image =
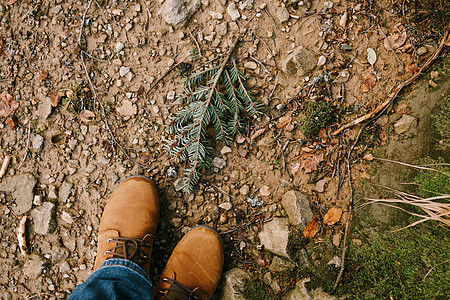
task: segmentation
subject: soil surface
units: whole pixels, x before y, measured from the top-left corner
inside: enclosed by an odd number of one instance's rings
[[[265,224],[278,217],[287,217],[286,209],[280,200],[288,190],[297,190],[306,196],[313,212],[321,221],[332,207],[343,211],[337,223],[322,228],[316,237],[317,244],[333,240],[337,256],[347,219],[350,194],[345,158],[361,127],[353,128],[336,137],[329,135],[341,125],[375,109],[399,83],[410,77],[439,47],[439,34],[419,35],[403,21],[413,15],[413,9],[384,1],[362,3],[347,1],[245,1],[235,2],[241,17],[233,20],[228,8],[234,1],[204,1],[184,26],[167,24],[164,17],[175,12],[160,11],[164,1],[10,1],[0,4],[0,92],[17,101],[18,109],[0,118],[0,163],[7,157],[11,157],[5,176],[0,179],[1,220],[0,229],[0,297],[17,299],[36,298],[43,299],[64,298],[93,272],[98,229],[103,207],[119,182],[129,176],[139,174],[151,177],[160,188],[161,220],[155,244],[151,277],[156,280],[177,241],[196,224],[206,224],[216,229],[224,239],[226,260],[224,270],[240,267],[257,276],[266,273],[273,255],[262,249],[258,235]],[[185,166],[177,163],[167,152],[165,126],[170,115],[184,106],[175,96],[183,92],[183,71],[173,67],[184,61],[194,70],[217,64],[228,50],[236,36],[242,36],[233,55],[239,68],[246,74],[251,91],[266,105],[259,118],[248,122],[242,132],[228,145],[217,142],[213,154],[219,158],[210,170],[204,172],[193,194],[182,193],[177,180],[182,177]],[[375,123],[366,128],[358,145],[353,149],[352,174],[357,188],[359,179],[369,177],[361,159],[368,150],[397,136],[387,152],[396,153],[399,147],[415,147],[399,143],[403,138],[427,114],[416,100],[411,120],[402,131],[393,125],[403,116],[411,114],[407,105],[396,105]],[[340,108],[334,121],[321,130],[316,138],[307,138],[301,129],[309,102],[328,104]],[[27,216],[26,237],[29,249],[26,255],[21,254],[16,233],[23,215]],[[439,84],[439,73],[427,78],[421,89],[428,90]],[[292,71],[290,55],[300,47],[306,49]],[[285,295],[296,283],[282,285],[278,295]],[[300,234],[303,229],[292,226],[291,230]],[[198,50],[198,58],[191,54]]]

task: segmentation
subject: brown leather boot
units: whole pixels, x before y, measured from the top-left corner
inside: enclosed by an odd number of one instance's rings
[[[176,246],[171,255],[164,270],[161,275],[160,280],[156,288],[156,299],[210,299],[212,296],[219,282],[221,276],[223,263],[223,248],[221,240],[217,232],[211,228],[206,226],[197,226],[187,233]]]
[[[94,267],[95,271],[106,259],[113,258],[123,258],[131,260],[141,266],[148,274],[150,267],[150,259],[158,223],[159,219],[159,202],[157,188],[151,180],[143,176],[134,176],[128,178],[121,182],[111,196],[105,207],[100,224],[98,238],[97,256]]]

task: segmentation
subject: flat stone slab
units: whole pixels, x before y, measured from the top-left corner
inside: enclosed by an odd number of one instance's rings
[[[25,213],[31,209],[32,207],[34,195],[33,190],[37,182],[33,175],[26,173],[27,174],[22,174],[3,178],[0,184],[0,191],[2,191],[11,194],[17,206],[13,206],[12,209],[16,214],[20,215]]]

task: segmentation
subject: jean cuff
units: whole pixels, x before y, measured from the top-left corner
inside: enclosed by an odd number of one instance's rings
[[[137,264],[132,261],[127,259],[112,258],[106,260],[100,265],[99,269],[102,268],[110,266],[123,266],[128,268],[134,271],[143,277],[147,281],[148,281],[151,286],[152,284],[148,274],[147,273],[144,269]]]

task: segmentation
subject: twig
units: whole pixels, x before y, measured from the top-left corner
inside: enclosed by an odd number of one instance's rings
[[[276,27],[278,30],[279,28],[271,14],[269,13],[267,7],[264,8],[264,9],[268,16],[269,16]]]
[[[405,66],[404,64],[398,56],[394,49],[393,48],[388,38],[382,29],[379,23],[378,26],[378,27],[380,31],[381,31],[389,46],[392,52],[393,52],[397,59],[403,67],[403,72],[406,71],[404,70]]]
[[[20,221],[17,231],[17,237],[19,245],[20,250],[22,254],[23,255],[27,255],[28,249],[26,237],[26,229],[27,217],[25,214]]]
[[[394,163],[406,166],[419,169],[424,170],[434,171],[440,173],[444,173],[440,171],[435,169],[423,166],[421,166],[413,165],[401,162],[388,159],[374,157],[374,159],[378,160],[383,161]]]
[[[202,57],[202,51],[200,46],[197,40],[192,33],[188,27],[187,29],[189,34],[191,38],[194,42],[196,46],[198,49],[199,53],[199,57]]]
[[[276,88],[279,84],[279,82],[275,82],[274,88],[272,90],[269,96],[268,95],[268,100],[270,101],[276,89]]]
[[[146,94],[147,97],[148,95],[159,83],[161,81],[171,72],[175,69],[182,63],[183,63],[188,56],[185,57],[185,58],[178,63],[173,65],[173,66],[168,69],[153,83],[149,89]]]
[[[270,75],[271,79],[275,78],[272,75],[262,62],[258,60],[252,56],[249,57],[254,60],[257,63],[263,67],[263,68],[266,72],[267,73]]]
[[[84,11],[81,23],[80,32],[78,40],[78,44],[80,45],[81,48],[81,41],[83,34],[83,30],[86,17],[87,13],[89,10],[92,4],[93,0],[89,0],[86,10]]]
[[[334,136],[346,129],[354,126],[361,123],[372,119],[377,116],[382,114],[386,109],[396,98],[401,90],[405,87],[409,85],[422,75],[425,71],[429,69],[432,64],[437,60],[439,56],[450,41],[450,28],[447,28],[445,33],[441,41],[439,48],[435,52],[420,69],[419,71],[414,74],[411,78],[400,84],[389,94],[387,99],[373,111],[354,120],[342,126],[330,134]]]
[[[426,278],[430,273],[432,270],[441,265],[446,263],[450,262],[450,259],[447,260],[436,265],[429,270],[424,277],[422,281],[424,282]]]
[[[18,169],[20,169],[22,165],[25,161],[28,154],[30,141],[31,129],[31,123],[30,121],[28,128],[28,134],[26,146],[26,150],[22,161],[17,168]]]
[[[2,178],[6,173],[6,171],[9,165],[11,158],[12,157],[7,155],[4,159],[0,170],[0,178]]]
[[[231,198],[235,198],[235,197],[228,193],[224,191],[224,190],[217,186],[213,184],[212,186],[214,187],[223,193]]]

